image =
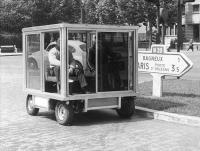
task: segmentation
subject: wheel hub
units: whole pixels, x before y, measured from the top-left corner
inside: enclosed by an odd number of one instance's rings
[[[60,105],[58,109],[58,116],[60,120],[64,120],[66,112],[66,111],[63,105]]]
[[[33,100],[31,99],[29,99],[28,104],[28,109],[31,110],[34,108]]]

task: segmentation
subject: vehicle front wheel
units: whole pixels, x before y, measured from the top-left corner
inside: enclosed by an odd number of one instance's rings
[[[27,112],[29,115],[33,115],[33,116],[37,115],[38,111],[39,113],[39,108],[35,108],[33,103],[33,99],[32,95],[28,95],[26,101],[26,108]]]
[[[72,123],[74,113],[73,110],[72,106],[70,104],[68,105],[64,102],[59,102],[61,101],[57,102],[55,109],[55,114],[57,122],[62,125],[71,125]]]
[[[126,97],[128,98],[122,98],[121,103],[121,108],[116,110],[118,111],[117,112],[120,117],[125,118],[130,118],[135,112],[135,105],[134,98],[130,97]]]
[[[33,70],[38,69],[38,65],[35,59],[31,58],[28,58],[28,68],[31,69],[35,69]]]

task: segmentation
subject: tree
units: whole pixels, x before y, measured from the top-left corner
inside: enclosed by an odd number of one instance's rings
[[[86,20],[87,23],[109,24],[123,24],[136,25],[147,20],[146,6],[144,2],[144,0],[100,0],[102,1],[96,0],[86,0],[84,5],[85,7],[87,19]]]
[[[119,8],[118,4],[116,0],[105,0],[103,1],[99,1],[97,9],[97,13],[96,11],[98,18],[98,23],[101,24],[119,24],[124,21],[121,21],[120,12],[119,13],[120,7]]]
[[[1,30],[4,30],[12,32],[21,32],[22,27],[41,25],[58,23],[62,22],[75,23],[81,23],[81,14],[83,14],[85,23],[102,24],[122,24],[137,25],[138,23],[145,22],[145,23],[150,22],[150,24],[155,25],[156,21],[156,8],[154,3],[148,2],[144,0],[81,0],[21,0],[2,0],[0,5],[4,5],[0,12],[0,20]],[[166,7],[173,11],[170,12],[177,12],[170,8],[174,8],[175,8],[171,2],[171,0],[165,0]]]
[[[3,6],[2,10],[0,16],[1,16],[0,19],[1,29],[4,31],[17,32],[21,32],[21,26],[19,25],[23,24],[27,24],[25,23],[26,21],[26,16],[22,14],[22,15],[17,12],[19,11],[23,11],[21,10],[19,5],[16,4],[21,3],[22,6],[23,4],[22,0],[21,0],[18,2],[15,0],[11,1],[13,2],[10,1],[6,2],[8,1],[3,1],[4,8]]]
[[[144,1],[142,0],[124,0],[126,1],[121,1],[120,5],[121,7],[122,13],[124,20],[127,24],[137,25],[137,24],[145,21],[144,5]]]
[[[98,3],[97,0],[85,0],[82,5],[82,6],[84,13],[83,15],[85,15],[84,20],[85,18],[85,23],[93,24],[97,24],[98,23],[97,10]]]
[[[175,0],[145,0],[149,6],[150,3],[152,7],[152,3],[154,6],[158,6],[167,10],[168,10],[169,16],[169,17],[166,24],[169,25],[174,24],[176,22],[177,18],[177,1]],[[154,15],[150,13],[150,15],[148,16]],[[155,8],[154,11],[156,11]]]
[[[80,8],[81,4],[80,0],[13,0],[7,1],[3,0],[0,4],[4,6],[5,7],[1,7],[0,16],[0,20],[1,30],[13,32],[21,32],[21,29],[28,26],[35,26],[40,25],[53,24],[61,22],[78,23],[80,20]]]

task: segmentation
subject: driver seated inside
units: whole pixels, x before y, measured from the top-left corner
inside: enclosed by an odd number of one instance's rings
[[[48,56],[50,65],[50,68],[52,68],[56,77],[57,81],[60,82],[60,68],[61,64],[60,57],[60,39],[59,37],[53,42],[52,42],[53,44],[49,50]],[[69,52],[69,67],[68,72],[69,70],[69,75],[74,75],[76,76],[78,81],[79,81],[80,86],[83,92],[84,93],[88,93],[87,90],[87,83],[84,74],[83,69],[79,69],[75,66],[77,66],[76,61],[73,57],[72,52]]]

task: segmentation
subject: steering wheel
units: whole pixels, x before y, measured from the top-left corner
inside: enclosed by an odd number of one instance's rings
[[[75,75],[76,76],[81,73],[84,73],[83,66],[78,60],[73,60],[73,63],[71,64],[74,68],[73,67],[73,71],[72,75]]]

